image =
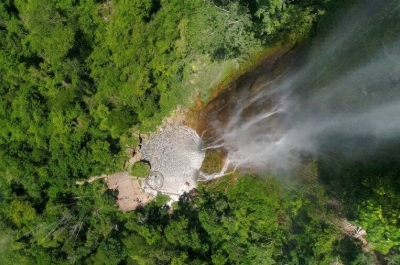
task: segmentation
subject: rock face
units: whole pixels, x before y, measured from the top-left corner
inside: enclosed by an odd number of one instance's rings
[[[180,195],[197,187],[197,182],[200,168],[205,156],[201,139],[193,129],[185,126],[167,126],[160,132],[152,135],[147,139],[143,140],[141,149],[142,159],[149,162],[151,166],[151,171],[149,176],[146,180],[142,182],[142,189],[150,194],[154,195],[158,192],[168,195],[174,200],[178,200]]]

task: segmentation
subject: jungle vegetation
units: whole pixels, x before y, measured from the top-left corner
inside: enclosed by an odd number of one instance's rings
[[[313,0],[236,0],[107,0],[3,0],[0,4],[0,155],[0,264],[307,264],[326,264],[339,260],[345,264],[373,264],[376,260],[371,254],[362,252],[358,242],[343,235],[333,221],[337,216],[337,209],[329,203],[329,195],[342,200],[354,220],[371,231],[368,237],[376,251],[381,251],[393,265],[400,260],[399,207],[399,160],[379,163],[341,164],[333,170],[330,161],[309,161],[300,168],[295,187],[268,175],[262,180],[251,175],[229,177],[201,187],[198,191],[182,197],[172,213],[165,204],[166,198],[161,196],[144,208],[124,214],[117,211],[114,194],[99,180],[89,185],[76,186],[75,181],[102,174],[122,170],[127,148],[134,148],[138,144],[137,133],[151,131],[179,103],[190,107],[196,95],[205,101],[209,98],[210,89],[255,53],[276,45],[293,45],[310,37],[320,28],[327,28],[345,1]],[[340,178],[330,176],[340,169]],[[144,167],[135,170],[145,171]]]

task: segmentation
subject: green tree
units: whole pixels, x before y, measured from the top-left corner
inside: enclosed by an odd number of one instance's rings
[[[35,209],[31,206],[29,202],[20,200],[13,200],[10,204],[7,213],[8,216],[18,228],[24,225],[29,227],[29,222],[36,218],[36,213]]]
[[[131,169],[131,173],[133,176],[142,177],[146,177],[148,176],[150,171],[150,167],[148,163],[144,162],[138,162],[134,164]]]
[[[59,63],[61,59],[67,55],[68,51],[72,48],[74,40],[74,31],[73,27],[66,18],[61,15],[51,1],[24,1],[16,1],[16,5],[20,12],[20,15],[25,27],[29,32],[25,41],[47,62],[54,65]]]

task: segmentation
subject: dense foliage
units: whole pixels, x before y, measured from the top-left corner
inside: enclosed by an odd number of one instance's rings
[[[319,264],[334,261],[336,257],[331,254],[335,248],[340,252],[339,243],[343,239],[335,226],[327,223],[325,219],[329,219],[329,213],[324,210],[326,201],[323,194],[322,187],[316,184],[313,191],[303,189],[287,191],[273,177],[262,181],[247,175],[236,180],[228,179],[221,181],[215,188],[200,189],[199,194],[193,197],[189,196],[183,197],[172,214],[168,214],[168,209],[151,206],[145,209],[132,213],[132,222],[126,225],[127,230],[132,231],[123,241],[126,245],[131,258],[142,264],[156,264],[162,262],[177,264],[273,264],[280,262]],[[311,201],[307,196],[321,196],[315,201]],[[322,212],[314,212],[316,207]],[[142,237],[139,242],[137,234]],[[313,248],[309,248],[309,244],[313,244]],[[304,231],[308,232],[306,237]]]
[[[254,2],[251,11],[246,3],[234,2],[225,3],[194,1],[109,1],[102,3],[91,1],[18,1],[2,1],[0,8],[0,56],[1,100],[0,104],[1,134],[1,168],[4,173],[1,180],[6,197],[11,195],[6,187],[18,186],[21,193],[35,199],[42,204],[60,190],[69,190],[75,179],[111,171],[121,166],[124,158],[124,149],[128,146],[134,147],[137,142],[131,135],[134,130],[150,128],[179,103],[184,103],[197,91],[193,88],[196,77],[207,62],[237,58],[260,48],[262,44],[271,43],[294,34],[299,37],[309,28],[319,9],[311,3],[306,6],[298,5],[280,6],[276,3]],[[291,12],[303,13],[302,18],[310,23],[297,25],[297,20],[291,19]],[[269,10],[282,10],[270,18],[265,14]],[[188,85],[191,79],[192,87]],[[47,194],[52,190],[53,195]]]
[[[321,166],[321,175],[324,181],[328,183],[330,188],[331,196],[334,196],[345,203],[345,211],[363,227],[368,231],[366,238],[374,249],[386,255],[390,251],[399,254],[400,250],[400,234],[399,219],[400,207],[398,203],[400,200],[400,181],[398,177],[400,173],[400,164],[398,158],[394,155],[390,157],[376,157],[372,160],[366,160],[354,162],[345,161],[342,157],[333,157],[323,160]]]
[[[334,214],[327,208],[327,199],[322,188],[316,181],[316,169],[311,170],[302,188],[290,189],[271,178],[264,183],[249,176],[241,178],[229,185],[220,184],[219,188],[202,188],[197,195],[184,196],[172,215],[164,205],[166,199],[161,197],[143,209],[124,215],[118,212],[114,204],[115,194],[111,193],[101,181],[82,186],[75,186],[75,180],[120,170],[126,157],[125,149],[139,144],[133,134],[151,129],[178,104],[190,104],[190,99],[197,95],[206,101],[210,89],[251,54],[276,43],[295,43],[307,36],[317,18],[335,6],[327,0],[271,1],[121,0],[117,1],[33,0],[5,0],[0,3],[0,167],[0,264],[162,264],[212,263],[271,264],[277,262],[293,264],[320,264],[337,260],[355,262],[366,255],[358,256],[354,243],[341,235],[336,225],[330,223]],[[370,216],[383,202],[370,197],[371,211],[362,212],[359,219],[362,224],[371,220]],[[387,231],[394,231],[396,216],[375,222],[387,222]],[[377,245],[376,249],[386,252],[396,243],[388,246]],[[397,198],[394,191],[390,195],[391,203]],[[389,239],[397,240],[398,234]]]
[[[161,197],[146,207],[133,212],[122,214],[115,211],[110,194],[106,192],[101,182],[95,182],[91,185],[76,188],[74,197],[70,198],[70,203],[47,205],[45,212],[35,218],[31,217],[32,208],[27,205],[13,203],[8,211],[9,217],[19,216],[17,241],[14,245],[15,250],[7,257],[10,264],[62,264],[66,263],[115,264],[122,262],[129,264],[274,264],[278,262],[293,264],[325,264],[338,260],[357,263],[358,255],[364,256],[349,239],[339,232],[340,228],[335,222],[335,215],[327,206],[328,199],[324,193],[323,187],[316,182],[317,168],[314,162],[299,169],[302,175],[303,187],[284,185],[271,176],[262,181],[252,176],[236,177],[222,179],[210,187],[203,187],[197,192],[182,197],[172,213],[163,204],[167,201]],[[15,234],[6,232],[9,238],[15,238]]]

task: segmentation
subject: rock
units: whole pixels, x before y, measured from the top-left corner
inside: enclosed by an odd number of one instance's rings
[[[153,134],[147,139],[143,140],[141,149],[142,159],[149,162],[151,167],[151,172],[159,172],[150,175],[148,179],[142,183],[142,189],[149,193],[160,192],[169,196],[174,200],[178,200],[179,196],[197,187],[198,176],[200,168],[205,156],[201,139],[193,129],[185,126],[166,126],[159,133]],[[159,187],[153,187],[152,183],[156,180],[157,176],[163,176],[163,184]]]

